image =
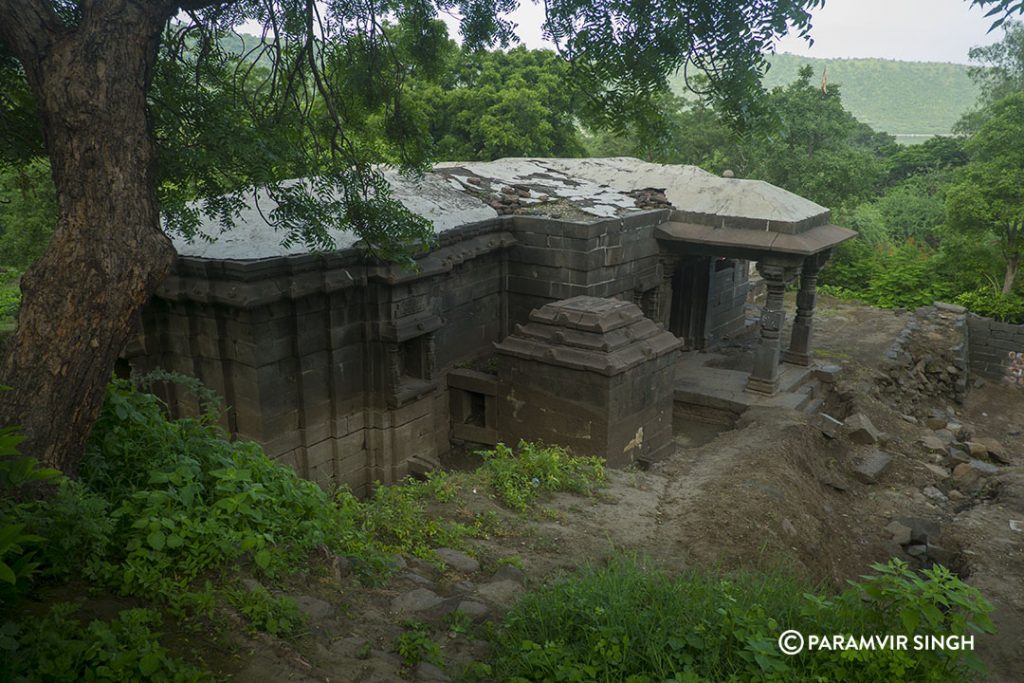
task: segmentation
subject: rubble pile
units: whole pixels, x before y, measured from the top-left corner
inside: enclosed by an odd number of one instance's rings
[[[637,207],[643,209],[654,209],[673,208],[671,202],[667,199],[664,188],[644,188],[626,192],[629,196],[634,198]]]
[[[886,355],[886,361],[877,380],[880,395],[909,413],[923,416],[927,406],[934,405],[937,400],[944,399],[962,403],[967,391],[968,375],[966,336],[966,309],[950,304],[938,303],[917,310]]]

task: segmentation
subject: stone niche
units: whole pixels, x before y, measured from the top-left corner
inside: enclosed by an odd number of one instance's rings
[[[638,461],[650,463],[667,456],[673,444],[672,423],[674,366],[683,342],[646,317],[635,304],[617,300],[581,296],[552,303],[531,312],[529,324],[517,326],[514,333],[496,345],[498,357],[497,428],[502,439],[513,444],[520,439],[538,440],[570,447],[575,454],[603,456],[610,467],[624,467]]]

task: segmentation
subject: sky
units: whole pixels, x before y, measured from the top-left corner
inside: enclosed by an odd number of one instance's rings
[[[825,7],[814,12],[812,33],[815,42],[811,47],[795,36],[785,37],[780,44],[777,51],[822,58],[863,58],[870,57],[917,61],[932,61],[968,63],[967,52],[972,47],[996,42],[1002,38],[1002,30],[987,34],[993,19],[984,17],[985,10],[970,7],[969,0],[826,0]],[[522,0],[522,7],[510,18],[518,24],[517,32],[523,43],[532,48],[551,47],[542,37],[540,28],[543,17],[542,5],[533,4],[530,0]],[[454,34],[457,23],[452,19],[449,23]]]

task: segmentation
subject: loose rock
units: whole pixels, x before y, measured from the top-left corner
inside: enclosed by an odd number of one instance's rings
[[[898,521],[894,520],[888,524],[885,528],[892,536],[892,540],[899,545],[906,545],[912,542],[912,528]]]
[[[490,609],[482,603],[468,600],[464,600],[457,605],[456,611],[467,616],[472,622],[477,623],[486,619],[490,612]]]
[[[464,573],[476,573],[480,568],[480,562],[464,552],[449,548],[438,548],[435,552],[438,558],[446,564],[450,568],[456,571]]]
[[[451,681],[450,677],[446,674],[438,667],[428,662],[420,662],[415,669],[415,676],[416,680],[425,681]]]
[[[515,566],[507,564],[502,564],[494,574],[492,579],[494,581],[512,580],[524,586],[526,577],[522,570]]]
[[[508,580],[502,580],[484,584],[478,587],[477,593],[482,599],[502,607],[506,607],[512,604],[515,600],[524,590],[520,584],[514,581]]]
[[[392,600],[391,607],[394,612],[411,613],[424,612],[436,607],[445,600],[429,589],[423,588],[418,588],[402,594]]]
[[[298,608],[310,621],[317,621],[328,618],[334,611],[334,607],[328,602],[313,596],[305,595],[300,595],[295,597]]]
[[[874,450],[863,456],[854,468],[853,473],[856,478],[863,483],[868,484],[875,484],[892,462],[892,456],[880,450]]]
[[[862,413],[856,413],[845,420],[845,424],[848,438],[855,443],[862,444],[872,444],[877,443],[880,437],[880,433],[875,427],[867,416]]]

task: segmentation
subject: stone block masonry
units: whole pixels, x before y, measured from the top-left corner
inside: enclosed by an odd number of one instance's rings
[[[355,250],[234,261],[183,257],[142,314],[140,335],[126,355],[137,373],[161,367],[197,377],[223,396],[228,407],[223,426],[238,438],[258,441],[270,455],[326,487],[345,484],[362,495],[377,481],[388,483],[436,465],[453,438],[486,444],[495,441],[500,402],[484,378],[467,379],[465,371],[451,383],[446,376],[457,368],[490,355],[519,323],[529,323],[531,311],[563,299],[580,296],[614,298],[656,320],[666,280],[655,228],[671,217],[668,210],[651,210],[610,218],[570,221],[523,215],[497,217],[442,232],[436,249],[418,261],[419,270],[410,273],[391,266],[366,264]],[[655,445],[671,437],[671,400],[665,417],[643,408],[645,392],[671,393],[668,353],[637,366],[628,376],[567,375],[546,387],[530,384],[527,404],[540,403],[553,388],[572,404],[591,393],[613,408],[587,418],[619,452],[639,437],[624,424],[643,425],[643,446],[628,458],[654,456]],[[745,270],[728,261],[710,276],[710,310],[715,334],[726,334],[742,317],[746,286]],[[196,411],[194,400],[178,388],[162,387],[162,398],[180,415]],[[565,423],[562,434],[541,434],[529,419],[522,421],[517,436],[562,442],[573,426]],[[581,416],[596,406],[582,406],[572,415]]]
[[[500,438],[513,443],[521,439],[537,439],[570,447],[577,455],[596,455],[604,458],[611,467],[624,467],[639,461],[650,463],[663,458],[673,448],[672,417],[674,390],[674,367],[683,342],[646,317],[635,304],[620,301],[582,296],[549,304],[531,313],[529,324],[517,326],[517,330],[498,345],[497,431]]]
[[[968,318],[970,367],[973,373],[980,377],[1016,386],[1024,386],[1024,326],[1001,322],[971,314]]]

